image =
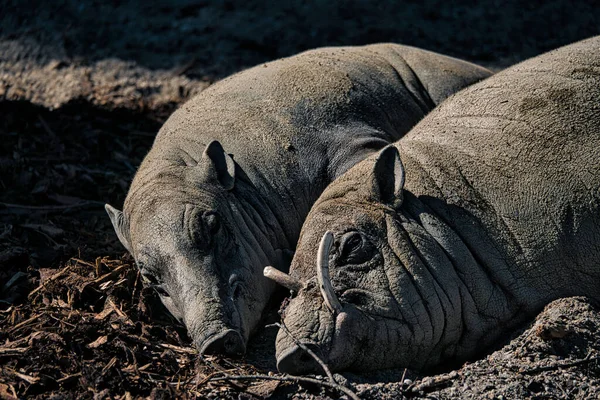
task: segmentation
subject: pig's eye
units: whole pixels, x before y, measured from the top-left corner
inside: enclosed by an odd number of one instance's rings
[[[163,285],[155,285],[151,286],[158,294],[164,297],[170,297],[169,293],[166,291]]]
[[[144,280],[147,283],[149,287],[153,288],[158,294],[165,297],[169,297],[168,293],[164,287],[164,285],[159,282],[155,275],[142,272],[142,276]]]
[[[360,264],[369,260],[373,255],[374,248],[368,240],[364,239],[359,232],[353,231],[354,232],[349,232],[343,235],[340,242],[340,261],[344,264]]]
[[[143,263],[137,262],[142,278],[142,279],[147,285],[155,290],[160,295],[165,297],[169,297],[168,293],[165,289],[163,285],[159,280],[156,275],[147,269]]]
[[[152,285],[157,285],[159,284],[157,279],[155,275],[147,271],[148,270],[141,269],[141,274],[142,278],[147,284]]]

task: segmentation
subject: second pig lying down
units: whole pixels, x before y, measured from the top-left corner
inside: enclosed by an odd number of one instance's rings
[[[407,136],[353,167],[329,186],[315,203],[304,224],[289,276],[275,278],[297,293],[284,311],[284,321],[290,333],[322,357],[332,370],[368,370],[395,367],[426,369],[447,362],[456,363],[475,357],[523,322],[529,320],[553,299],[581,294],[600,301],[600,36],[552,51],[512,67],[451,97],[422,121]],[[288,333],[281,329],[276,340],[278,370],[293,373],[321,372],[319,365],[296,345]]]

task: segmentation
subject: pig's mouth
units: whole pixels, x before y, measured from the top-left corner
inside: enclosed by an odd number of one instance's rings
[[[311,373],[324,374],[320,361],[327,365],[330,370],[335,371],[353,368],[360,355],[356,347],[360,334],[353,337],[348,336],[349,332],[356,332],[355,323],[362,319],[353,307],[349,307],[348,312],[343,311],[336,316],[331,336],[315,341],[306,338],[294,339],[289,338],[285,341],[290,345],[277,353],[277,367],[279,371],[297,375]],[[318,360],[301,347],[309,348],[320,360]],[[298,340],[303,346],[297,345]]]
[[[318,362],[313,356],[298,345],[294,344],[277,357],[277,367],[279,371],[297,375],[315,372],[316,373],[323,373],[323,369]],[[310,341],[301,342],[303,346],[309,349],[318,357],[323,361],[323,356],[319,345]]]

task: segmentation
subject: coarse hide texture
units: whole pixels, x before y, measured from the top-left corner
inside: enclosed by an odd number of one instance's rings
[[[319,353],[332,370],[368,370],[395,367],[426,369],[445,363],[457,363],[473,358],[533,316],[554,299],[581,294],[600,301],[600,37],[594,37],[522,62],[449,98],[402,139],[356,165],[327,188],[315,204],[305,222],[290,271],[291,278],[301,283],[303,287],[285,310],[284,321],[291,334]],[[312,358],[303,353],[283,329],[277,337],[278,368],[284,372],[302,373],[321,370]],[[317,285],[317,252],[323,237],[333,236],[333,244],[323,264],[328,264],[332,292]],[[327,305],[338,300],[338,311]]]

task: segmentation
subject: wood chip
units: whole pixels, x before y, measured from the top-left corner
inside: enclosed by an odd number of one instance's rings
[[[0,384],[0,399],[7,400],[17,400],[17,397],[13,395],[14,391],[13,387],[11,392],[8,390],[12,388],[11,387],[5,384],[1,383]]]
[[[21,322],[16,325],[13,326],[9,331],[9,333],[12,333],[16,331],[22,327],[28,324],[33,322],[43,315],[44,314],[40,313],[33,316],[26,320]]]
[[[129,267],[129,265],[125,264],[116,268],[110,272],[99,277],[90,282],[96,284],[101,283],[114,277],[120,272],[125,269]]]
[[[98,337],[94,342],[88,344],[86,347],[94,349],[95,348],[97,348],[104,344],[108,341],[108,337],[106,335]]]
[[[121,318],[127,325],[134,325],[134,324],[131,320],[110,297],[107,299],[107,303],[111,305],[113,309]]]
[[[67,265],[67,267],[61,270],[46,280],[40,285],[35,289],[29,293],[28,298],[31,299],[33,295],[39,291],[46,286],[46,284],[55,280],[66,274],[66,273],[70,271],[71,267]]]
[[[12,370],[11,372],[16,376],[25,381],[31,384],[35,384],[35,383],[39,382],[40,378],[31,376]]]
[[[154,364],[151,363],[147,363],[149,364],[146,364],[138,369],[140,371],[144,371],[149,368]]]
[[[79,373],[75,373],[77,374],[68,375],[61,378],[56,381],[59,384],[70,380],[81,376],[83,374]]]
[[[73,261],[79,264],[81,264],[94,268],[96,267],[92,264],[86,261],[76,258],[71,258],[70,261]]]
[[[104,320],[115,310],[110,302],[106,302],[103,310],[99,313],[94,316],[95,321],[96,320]]]
[[[256,396],[263,398],[267,398],[271,396],[275,391],[278,387],[280,383],[279,381],[265,381],[249,386],[246,390],[247,392]]]
[[[188,348],[180,347],[178,346],[165,343],[160,343],[159,346],[168,349],[172,350],[176,352],[190,354],[194,355],[199,354],[197,350],[192,348]]]
[[[0,347],[0,356],[14,355],[18,354],[22,354],[26,352],[30,348],[22,348],[24,347],[18,348],[6,348]]]
[[[101,375],[103,375],[111,368],[116,365],[117,359],[116,357],[113,357],[104,367],[102,370]]]

